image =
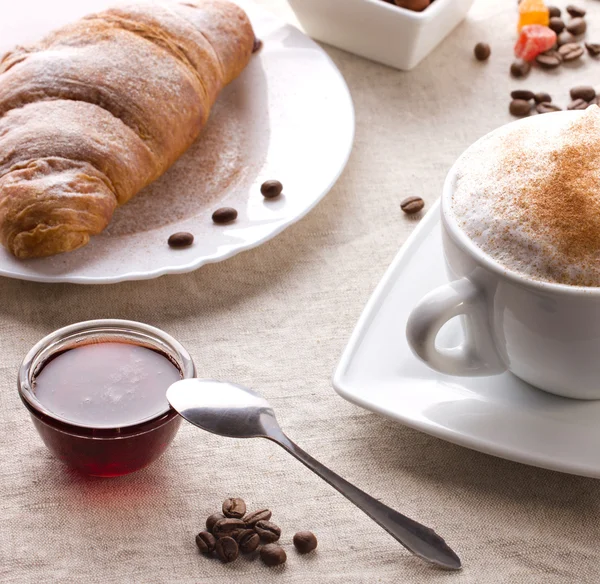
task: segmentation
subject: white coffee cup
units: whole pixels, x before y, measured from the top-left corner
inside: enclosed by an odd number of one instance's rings
[[[458,376],[483,376],[497,374],[507,370],[536,387],[561,396],[583,399],[600,399],[600,288],[584,287],[538,281],[505,268],[480,250],[458,225],[450,209],[453,190],[456,182],[457,162],[446,177],[441,204],[444,254],[451,281],[426,295],[411,313],[407,325],[408,342],[415,354],[432,368],[446,374]],[[436,347],[436,338],[442,326],[455,316],[461,316],[465,339],[462,345],[449,349]],[[544,115],[576,116],[581,112],[562,112]]]

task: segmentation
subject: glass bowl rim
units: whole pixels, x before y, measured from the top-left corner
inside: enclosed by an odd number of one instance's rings
[[[151,430],[169,421],[178,414],[169,406],[153,415],[129,424],[114,426],[98,426],[76,422],[62,417],[45,407],[35,396],[33,382],[35,375],[51,356],[60,352],[65,346],[58,347],[56,351],[52,351],[53,345],[73,339],[84,339],[86,335],[104,333],[108,336],[142,340],[146,337],[149,342],[146,346],[157,348],[150,341],[154,342],[168,352],[166,356],[180,369],[183,379],[196,377],[195,365],[187,350],[173,337],[159,328],[141,322],[119,319],[96,319],[72,324],[58,329],[42,338],[30,349],[20,366],[17,383],[19,395],[30,413],[44,423],[48,424],[47,419],[61,432],[79,436],[122,438]],[[49,354],[42,360],[45,351]],[[140,341],[140,347],[145,345]]]

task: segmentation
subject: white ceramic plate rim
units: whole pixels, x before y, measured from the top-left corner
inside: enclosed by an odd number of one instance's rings
[[[401,248],[369,299],[350,338],[333,375],[332,382],[335,391],[346,400],[356,405],[400,422],[406,426],[452,443],[474,450],[516,462],[547,469],[576,475],[600,478],[600,461],[596,467],[559,458],[553,458],[538,453],[533,454],[524,449],[507,446],[499,442],[468,435],[425,419],[418,419],[409,415],[405,415],[397,409],[370,402],[363,387],[358,388],[345,377],[354,356],[361,344],[374,318],[385,301],[391,288],[395,284],[397,276],[413,246],[426,237],[440,220],[440,201],[438,200],[432,207]]]
[[[250,236],[242,242],[224,248],[220,246],[217,252],[207,255],[201,253],[190,262],[174,266],[164,265],[155,269],[131,270],[114,275],[98,276],[84,276],[74,273],[59,275],[36,274],[30,271],[26,273],[16,273],[0,266],[0,276],[35,282],[49,283],[96,284],[111,284],[134,280],[147,280],[170,274],[181,274],[191,272],[207,264],[219,262],[230,258],[241,252],[255,248],[275,237],[308,214],[325,196],[337,181],[347,165],[353,146],[355,134],[355,114],[352,98],[346,82],[334,62],[320,46],[296,28],[297,33],[305,37],[306,41],[319,51],[324,61],[329,67],[332,76],[336,77],[347,103],[350,128],[345,152],[340,152],[339,165],[326,187],[319,193],[313,193],[313,200],[301,209],[296,210],[278,221],[272,221],[260,236]],[[295,28],[254,3],[238,0],[243,7],[251,8],[254,14],[262,15],[280,28],[288,27]]]

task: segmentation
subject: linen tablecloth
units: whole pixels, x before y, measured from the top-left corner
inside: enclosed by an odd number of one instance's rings
[[[356,106],[356,142],[347,168],[328,196],[306,218],[263,246],[190,274],[108,286],[45,285],[0,279],[0,434],[0,582],[5,583],[277,583],[595,583],[600,582],[599,522],[600,481],[532,468],[467,450],[409,429],[343,401],[331,388],[331,374],[366,301],[418,219],[404,216],[398,202],[408,195],[421,195],[429,206],[438,198],[445,174],[460,152],[481,135],[508,121],[509,90],[518,87],[549,91],[563,107],[568,101],[568,87],[598,81],[600,64],[586,57],[584,66],[549,73],[536,71],[520,83],[509,77],[517,3],[507,0],[477,0],[467,19],[414,72],[400,72],[325,46],[346,79]],[[274,444],[261,440],[237,441],[211,436],[184,424],[167,455],[143,471],[117,479],[86,479],[64,468],[42,445],[18,397],[14,384],[20,360],[35,341],[56,328],[76,321],[108,317],[140,320],[162,328],[180,340],[191,352],[202,376],[233,380],[261,391],[271,401],[286,432],[315,457],[375,497],[434,528],[447,539],[465,563],[462,573],[448,573],[430,567],[412,556],[354,506]],[[226,496],[241,496],[251,508],[270,507],[282,528],[289,561],[284,569],[269,569],[244,557],[227,566],[199,555],[193,537]],[[301,558],[290,545],[294,531],[309,528],[319,536],[318,552]],[[600,2],[577,0],[588,9],[589,40],[600,40]],[[482,65],[472,58],[473,45],[482,39],[492,45],[491,61]],[[294,23],[294,15],[282,0],[260,0],[265,7]]]

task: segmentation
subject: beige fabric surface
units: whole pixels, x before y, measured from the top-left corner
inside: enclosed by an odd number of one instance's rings
[[[585,65],[548,73],[535,70],[526,82],[517,83],[508,76],[514,32],[514,0],[477,0],[468,18],[418,69],[405,74],[326,46],[348,83],[356,105],[356,142],[348,167],[329,195],[312,213],[271,242],[220,264],[207,266],[191,274],[109,286],[44,285],[0,279],[0,412],[0,582],[5,583],[295,583],[600,583],[599,539],[600,482],[524,466],[464,449],[406,428],[347,403],[333,392],[329,378],[367,299],[397,251],[418,221],[402,215],[398,202],[407,195],[422,195],[430,206],[438,196],[447,169],[466,146],[486,132],[507,121],[508,92],[517,86],[549,91],[565,106],[570,85],[598,80],[600,65],[586,58]],[[26,351],[43,335],[71,322],[104,316],[142,320],[167,330],[190,348],[202,376],[234,380],[260,390],[272,402],[287,433],[315,457],[380,500],[437,529],[462,557],[465,567],[461,573],[440,572],[415,559],[359,510],[275,445],[262,440],[236,441],[209,435],[185,425],[162,460],[137,474],[110,480],[83,478],[66,469],[44,448],[14,390],[17,368]],[[244,497],[250,507],[269,506],[282,529],[289,560],[285,569],[266,569],[260,562],[243,559],[226,566],[198,555],[193,536],[229,494]],[[318,553],[300,558],[291,547],[291,535],[299,529],[312,529],[319,537]],[[487,65],[474,62],[471,47],[484,38],[492,44],[493,56]],[[600,39],[600,3],[588,0],[590,39]],[[265,6],[294,23],[294,16],[283,0],[260,0]]]

